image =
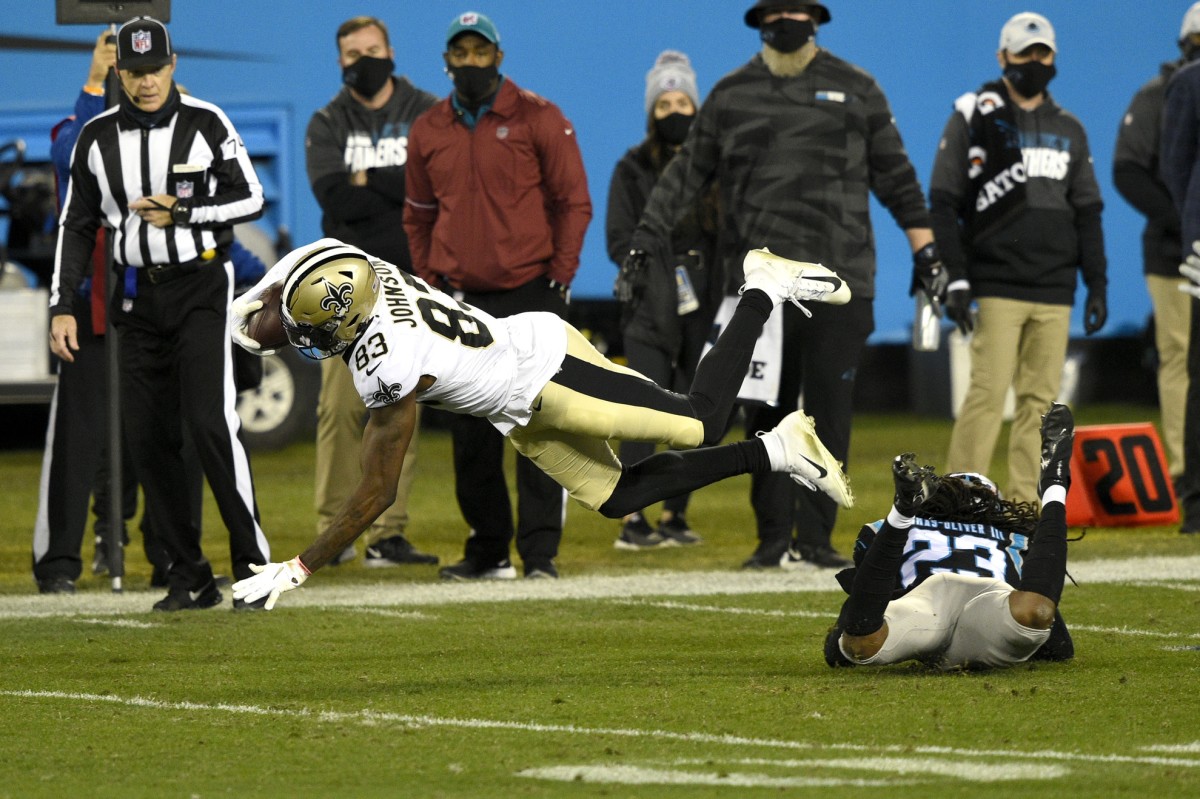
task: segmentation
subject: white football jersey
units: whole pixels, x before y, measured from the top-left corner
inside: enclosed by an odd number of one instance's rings
[[[485,418],[504,434],[528,422],[534,400],[561,365],[568,347],[564,320],[551,313],[532,312],[499,319],[457,300],[387,262],[368,256],[381,281],[380,295],[368,324],[346,356],[355,385],[368,409],[390,405],[415,390],[423,374],[435,378],[435,384],[417,396],[419,403]]]

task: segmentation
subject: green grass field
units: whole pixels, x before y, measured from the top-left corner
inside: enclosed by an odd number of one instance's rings
[[[134,538],[123,595],[112,595],[108,580],[84,576],[74,597],[37,597],[28,567],[40,452],[0,453],[0,624],[5,664],[0,676],[0,796],[710,796],[821,795],[921,797],[1200,796],[1200,536],[1180,536],[1173,527],[1091,531],[1071,548],[1071,574],[1061,607],[1077,642],[1075,661],[972,674],[936,674],[914,666],[832,672],[823,663],[820,643],[842,600],[829,572],[807,568],[779,574],[742,573],[736,568],[755,546],[745,478],[698,492],[689,516],[706,540],[701,547],[632,554],[612,549],[617,524],[572,505],[558,563],[563,580],[474,585],[440,584],[433,566],[368,571],[358,562],[320,572],[270,613],[238,614],[219,608],[164,616],[150,613],[149,571]],[[891,498],[889,459],[909,448],[936,465],[944,452],[950,423],[912,416],[862,416],[856,422],[851,474],[859,505],[841,516],[833,543],[846,553],[860,524],[883,515]],[[313,536],[311,444],[254,457],[260,507],[276,560],[293,556]],[[446,561],[458,559],[465,530],[454,503],[446,433],[424,434],[410,537]],[[1146,408],[1104,407],[1077,409],[1078,424],[1146,420]],[[205,509],[206,548],[218,571],[229,572],[222,530],[212,502]]]

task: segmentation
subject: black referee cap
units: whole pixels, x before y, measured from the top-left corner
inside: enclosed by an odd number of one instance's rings
[[[165,26],[157,20],[147,16],[141,16],[124,23],[117,32],[117,69],[122,70],[130,70],[161,67],[171,62],[173,52],[168,32]]]

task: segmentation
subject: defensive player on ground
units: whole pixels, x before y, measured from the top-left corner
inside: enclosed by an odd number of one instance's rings
[[[1040,520],[1034,504],[1003,501],[990,480],[974,473],[938,477],[930,467],[918,467],[911,452],[897,457],[893,463],[895,494],[893,506],[886,519],[865,527],[855,548],[856,566],[837,575],[849,595],[825,643],[825,657],[830,666],[885,665],[914,659],[943,670],[1009,666],[1029,659],[1064,660],[1073,657],[1073,643],[1057,609],[1064,582],[1067,552],[1065,499],[1070,480],[1069,466],[1074,435],[1074,421],[1067,406],[1055,403],[1042,418],[1041,480],[1038,487],[1042,505]]]
[[[524,313],[500,320],[458,301],[388,263],[333,239],[324,239],[291,252],[234,305],[235,341],[254,352],[259,345],[245,334],[247,316],[259,308],[266,287],[283,280],[281,316],[291,344],[311,358],[342,356],[370,413],[363,439],[363,476],[352,497],[326,530],[299,556],[285,563],[269,563],[256,575],[233,585],[234,596],[250,601],[266,596],[269,610],[281,592],[295,588],[344,549],[393,501],[397,478],[413,430],[416,402],[489,419],[522,452],[586,507],[616,519],[652,503],[741,473],[778,471],[850,508],[853,499],[842,468],[816,437],[811,419],[798,410],[760,438],[719,446],[757,339],[772,310],[784,301],[847,303],[851,291],[836,274],[820,265],[792,261],[761,250],[749,252],[744,261],[746,280],[735,315],[699,366],[689,395],[667,391],[635,372],[606,360],[577,330],[551,313]],[[608,444],[611,439],[655,441],[688,451],[665,451],[633,464],[621,464]]]

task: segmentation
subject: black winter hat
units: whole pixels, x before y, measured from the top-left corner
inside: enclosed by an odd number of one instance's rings
[[[760,27],[760,13],[769,9],[774,9],[807,6],[813,9],[813,15],[818,24],[825,24],[831,22],[831,15],[827,7],[818,3],[790,2],[786,0],[758,0],[752,7],[745,12],[744,18],[745,24],[749,27],[757,29]]]

